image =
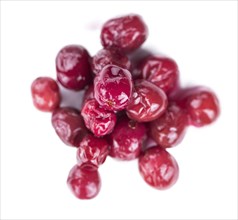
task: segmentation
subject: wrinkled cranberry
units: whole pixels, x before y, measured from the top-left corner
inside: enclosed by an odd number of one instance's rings
[[[104,163],[104,161],[105,161],[109,151],[109,145],[106,139],[104,138],[98,138],[91,134],[87,134],[80,143],[77,152],[77,157],[78,165],[80,165],[84,163],[90,163],[96,166],[98,166]]]
[[[132,93],[132,81],[130,72],[127,70],[114,65],[107,65],[107,66],[103,68],[99,75],[95,77],[94,82],[94,94],[95,98],[98,102],[104,109],[111,110],[120,110],[125,109],[128,104],[130,98]]]
[[[79,199],[91,199],[98,195],[99,192],[101,187],[101,180],[97,167],[91,164],[84,164],[81,166],[75,165],[70,171],[68,176],[67,183],[70,189],[75,196]]]
[[[49,112],[53,111],[54,109],[58,108],[61,100],[61,98],[58,85],[57,85],[56,81],[49,77],[40,77],[36,79],[35,79],[32,84],[31,87],[31,92],[34,106],[38,109],[42,111]]]
[[[92,69],[95,74],[97,74],[107,65],[112,64],[120,67],[129,70],[131,65],[130,61],[127,56],[119,52],[120,51],[105,49],[101,49],[92,59]]]
[[[179,72],[178,67],[175,61],[169,58],[156,56],[150,56],[145,59],[141,61],[141,62],[138,66],[138,70],[141,75],[142,78],[147,80],[153,83],[163,90],[166,93],[170,92],[178,86],[178,82]]]
[[[80,114],[80,112],[73,108],[67,107],[63,107],[54,111],[52,115],[52,124],[57,134],[62,141],[66,144],[72,146],[76,146],[82,139],[87,132],[83,122],[83,118]]]
[[[131,120],[126,117],[125,117],[119,121],[115,127],[113,131],[109,136],[109,142],[111,147],[110,150],[109,154],[113,157],[122,160],[130,160],[134,159],[138,157],[142,148],[144,142],[146,138],[146,128],[144,124]]]
[[[96,100],[95,99],[91,99],[86,102],[85,103],[82,109],[81,114],[83,117],[85,124],[88,129],[92,131],[95,136],[103,136],[108,134],[111,133],[116,123],[116,115],[114,112],[108,111],[100,107]]]
[[[179,168],[175,158],[164,149],[159,147],[160,146],[156,146],[148,149],[140,156],[139,161],[139,170],[141,175],[145,181],[147,183],[151,186],[157,189],[162,190],[166,189],[170,187],[175,184],[178,178],[179,174]]]
[[[150,135],[156,142],[159,146],[167,148],[168,147],[172,147],[180,143],[182,140],[185,134],[186,129],[188,124],[188,118],[186,112],[177,105],[175,103],[171,103],[164,114],[159,118],[155,120],[150,123]]]
[[[130,52],[140,47],[142,43],[146,40],[148,33],[147,27],[140,16],[132,14],[129,15],[111,19],[105,23],[103,27],[102,26],[101,37],[101,41],[102,45],[106,48],[115,48],[120,50],[124,52]]]
[[[90,61],[90,57],[87,51],[84,47],[77,45],[69,45],[61,49],[57,55],[56,59],[56,63],[57,77],[58,81],[66,88],[74,90],[80,90],[84,88],[89,82],[91,79]]]
[[[167,97],[163,91],[158,87],[152,83],[149,82],[145,80],[136,80],[134,83],[134,90],[130,102],[126,108],[128,117],[139,122],[148,122],[156,119],[163,114],[167,107]]]

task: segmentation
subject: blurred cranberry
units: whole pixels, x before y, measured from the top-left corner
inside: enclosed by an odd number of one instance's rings
[[[85,102],[91,99],[94,99],[94,86],[93,85],[89,85],[87,89],[86,89],[82,99],[82,106],[84,106]]]

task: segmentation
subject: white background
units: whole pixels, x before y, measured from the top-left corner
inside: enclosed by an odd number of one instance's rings
[[[237,219],[237,1],[164,1],[152,2],[144,1],[124,2],[99,1],[95,2],[65,1],[12,2],[2,1],[1,6],[1,195],[1,219],[113,219],[117,218],[154,219]],[[180,168],[180,178],[176,185],[167,191],[157,191],[144,183],[138,172],[137,161],[129,162],[118,162],[109,158],[100,169],[102,180],[102,188],[100,194],[95,199],[88,201],[77,200],[70,192],[66,184],[67,173],[75,163],[75,149],[65,146],[56,135],[51,125],[50,114],[39,112],[33,107],[30,92],[30,84],[37,76],[48,76],[55,77],[55,57],[59,49],[65,45],[74,43],[84,45],[93,56],[101,47],[99,39],[100,27],[108,18],[131,12],[142,15],[149,28],[149,38],[143,46],[165,54],[175,59],[180,67],[182,84],[206,85],[213,89],[218,95],[221,105],[221,114],[218,121],[210,126],[199,129],[189,128],[184,140],[178,147],[169,150],[178,161]],[[80,105],[78,94],[74,94],[73,99],[76,106]]]

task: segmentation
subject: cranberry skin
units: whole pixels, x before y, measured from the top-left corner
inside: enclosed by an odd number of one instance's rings
[[[99,192],[101,187],[101,180],[97,167],[91,164],[84,164],[81,166],[75,165],[70,171],[68,176],[67,183],[70,189],[75,196],[79,199],[91,199],[98,195]]]
[[[107,65],[111,64],[116,65],[122,68],[127,69],[129,70],[131,66],[131,63],[127,56],[119,52],[120,51],[105,49],[101,49],[92,59],[92,69],[95,74],[99,74],[102,69]]]
[[[177,105],[175,103],[171,103],[164,114],[159,118],[151,122],[149,126],[150,130],[150,135],[156,142],[159,146],[166,148],[175,146],[181,142],[185,134],[188,123],[188,118],[186,112]]]
[[[80,112],[75,109],[68,107],[63,107],[54,111],[52,115],[52,124],[57,134],[62,141],[67,145],[72,146],[76,146],[82,139],[85,135],[87,131],[84,125],[82,115],[81,117]]]
[[[125,109],[128,104],[130,98],[132,93],[132,81],[130,72],[127,70],[114,65],[106,65],[102,70],[99,75],[95,77],[94,82],[94,96],[98,103],[105,109],[113,111],[121,110]]]
[[[98,138],[91,134],[87,134],[80,143],[77,152],[77,157],[78,165],[81,165],[85,163],[90,163],[96,166],[98,166],[104,163],[108,154],[109,150],[109,145],[106,139],[104,138]]]
[[[100,107],[96,100],[94,99],[89,99],[84,105],[82,109],[81,114],[84,120],[85,124],[88,129],[92,131],[95,136],[103,136],[108,134],[111,133],[116,123],[116,115],[114,112],[108,111]]]
[[[57,85],[56,81],[49,77],[40,77],[36,79],[35,79],[32,84],[31,87],[31,92],[34,106],[39,110],[47,112],[50,112],[59,107],[61,99],[61,98],[58,85]]]
[[[140,47],[145,40],[146,40],[148,33],[147,27],[140,16],[134,14],[130,14],[128,15],[111,19],[105,23],[102,29],[101,34],[101,41],[102,45],[106,48],[115,48],[120,50],[123,52],[130,52]]]
[[[74,90],[80,90],[84,88],[89,82],[91,79],[90,61],[90,57],[87,51],[84,47],[77,45],[69,45],[61,49],[57,55],[56,59],[56,63],[57,77],[58,81],[66,88]]]
[[[178,87],[178,82],[179,72],[178,67],[175,61],[169,58],[163,57],[154,56],[150,56],[140,62],[138,69],[140,73],[142,78],[147,80],[153,83],[163,90],[166,94],[167,93],[173,90]]]
[[[142,79],[143,80],[136,80],[134,83],[134,91],[131,100],[126,109],[128,117],[139,122],[147,122],[152,121],[156,119],[162,115],[165,111],[167,107],[167,103],[168,103],[166,94],[160,88],[155,85],[154,84]]]
[[[114,158],[116,158],[122,160],[130,160],[134,159],[138,157],[141,151],[144,142],[146,138],[146,128],[144,124],[131,120],[126,117],[124,118],[118,122],[113,131],[109,136],[109,142],[111,147],[110,150],[109,155]]]
[[[148,149],[140,156],[139,161],[139,170],[142,177],[145,181],[146,183],[155,188],[159,190],[162,190],[170,188],[171,186],[175,184],[178,178],[179,174],[179,168],[175,158],[164,149],[159,147],[160,146],[156,146]]]

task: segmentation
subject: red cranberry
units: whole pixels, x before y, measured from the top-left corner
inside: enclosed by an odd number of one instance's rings
[[[92,99],[87,101],[84,105],[82,109],[81,114],[83,117],[86,127],[93,132],[95,136],[103,136],[107,134],[111,133],[116,123],[116,115],[114,112],[108,111],[100,107],[96,100]]]
[[[107,66],[103,68],[99,75],[95,77],[94,82],[94,94],[95,98],[98,102],[104,109],[111,110],[120,110],[125,109],[128,104],[130,98],[132,93],[132,81],[130,72],[127,70],[114,65],[107,65]]]
[[[150,123],[150,134],[151,136],[156,142],[159,146],[167,148],[168,147],[172,147],[180,143],[182,140],[185,134],[186,129],[188,124],[188,118],[186,113],[179,106],[174,103],[171,103],[164,114],[158,119],[155,120]]]
[[[142,43],[146,40],[148,33],[147,28],[141,17],[137,15],[131,14],[126,16],[115,18],[114,18],[106,22],[103,27],[101,33],[101,41],[103,46],[107,48],[116,48],[124,52],[130,52],[140,47]]]
[[[162,190],[166,189],[174,185],[178,178],[179,174],[179,168],[177,163],[174,157],[168,153],[165,149],[158,147],[160,146],[156,146],[150,148],[145,151],[143,155],[140,156],[139,161],[139,170],[141,175],[145,181],[147,183],[151,186],[157,189]]]
[[[79,141],[81,141],[83,137],[87,132],[83,122],[83,119],[79,112],[75,109],[68,107],[63,107],[54,111],[52,115],[52,124],[57,134],[64,143],[71,146],[76,146]]]
[[[61,49],[57,55],[56,60],[57,79],[63,86],[69,89],[76,90],[80,90],[84,88],[89,82],[91,80],[90,63],[89,61],[90,57],[86,49],[81,46],[77,45],[69,45]]]
[[[125,117],[119,121],[115,127],[113,131],[109,136],[109,142],[111,146],[110,153],[108,154],[113,157],[122,160],[130,160],[134,159],[138,157],[142,148],[143,142],[145,141],[146,137],[146,128],[144,124],[131,120],[126,117]]]
[[[86,89],[84,94],[83,97],[82,102],[82,106],[84,106],[84,105],[88,100],[93,99],[94,99],[94,86],[93,85],[89,85],[87,89]]]
[[[109,145],[106,139],[104,138],[98,138],[92,135],[93,134],[87,134],[80,143],[77,152],[77,157],[78,165],[82,165],[84,163],[90,163],[96,166],[98,166],[104,163],[108,154]]]
[[[101,186],[101,180],[97,167],[93,165],[89,164],[84,164],[81,166],[75,165],[71,170],[68,176],[67,183],[70,189],[75,196],[80,199],[91,199],[95,197],[99,193]]]
[[[129,70],[131,65],[130,61],[126,55],[124,55],[118,51],[114,50],[105,49],[101,49],[92,59],[92,69],[95,74],[97,74],[107,65],[112,64],[120,67]]]
[[[46,77],[40,77],[36,79],[35,79],[32,84],[31,87],[31,91],[33,102],[36,108],[42,111],[49,112],[50,112],[59,107],[60,101],[61,99],[58,85],[57,84],[52,78]]]
[[[179,72],[178,67],[175,61],[169,58],[163,57],[154,56],[150,56],[145,59],[139,64],[138,70],[140,73],[142,78],[147,80],[153,83],[159,87],[166,93],[170,92],[178,86],[178,80]]]
[[[130,102],[127,107],[127,113],[128,117],[139,122],[148,122],[156,119],[163,114],[167,107],[167,97],[163,91],[158,87],[152,83],[149,82],[145,80],[136,80],[134,83],[134,91]]]

